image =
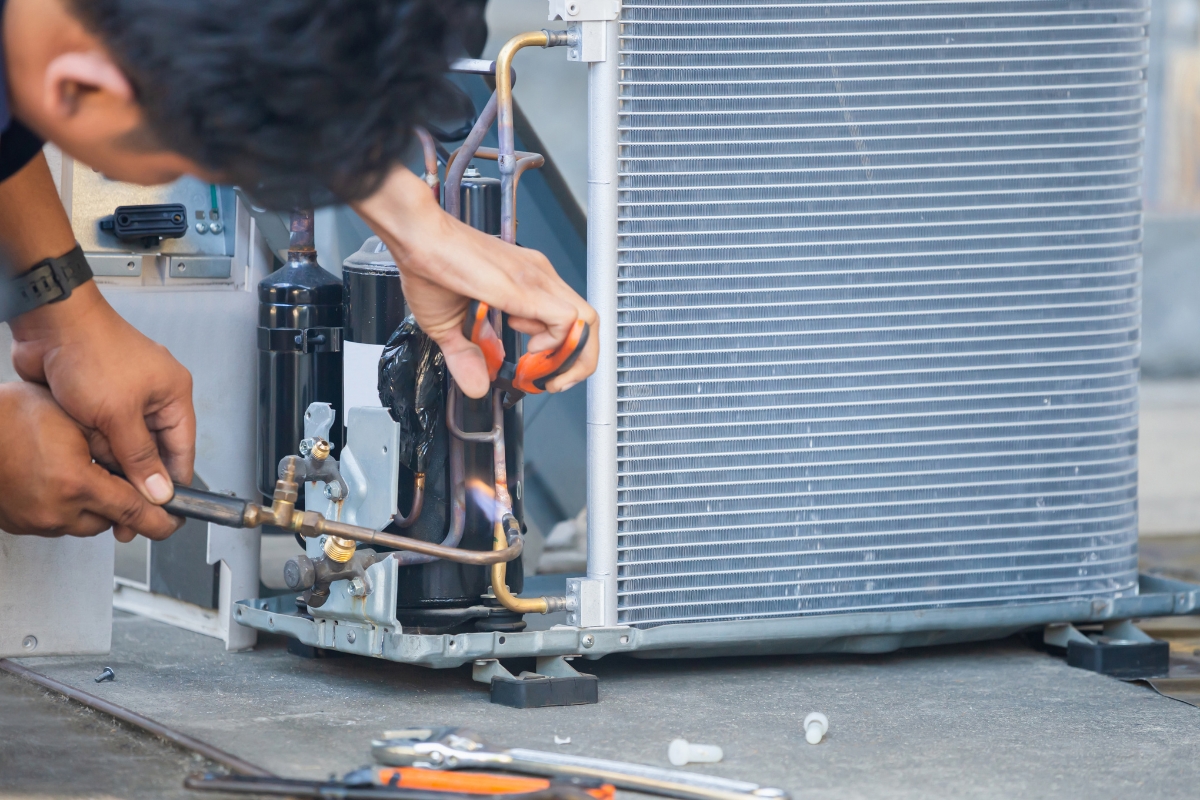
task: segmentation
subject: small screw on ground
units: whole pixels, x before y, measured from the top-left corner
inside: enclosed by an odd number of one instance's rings
[[[108,681],[115,681],[115,673],[111,667],[105,667],[103,671],[93,680],[97,683]]]

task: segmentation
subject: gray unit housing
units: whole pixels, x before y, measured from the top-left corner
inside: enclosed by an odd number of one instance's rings
[[[1139,0],[907,3],[749,2],[702,0],[625,0],[621,33],[618,345],[618,621],[641,628],[672,623],[1122,597],[1137,592],[1136,458],[1142,143],[1149,8]]]
[[[521,632],[421,636],[398,629],[392,616],[309,621],[267,601],[242,604],[242,624],[287,633],[316,646],[441,667],[490,658],[631,652],[652,656],[882,650],[1002,636],[1041,625],[1198,613],[1200,587],[1137,573],[1136,461],[1141,249],[1141,180],[1149,6],[1142,0],[1025,0],[1020,2],[838,3],[791,0],[623,0],[620,21],[608,29],[607,60],[589,65],[589,299],[601,315],[601,362],[589,384],[588,577],[568,580],[568,624]],[[390,587],[385,561],[376,582]]]

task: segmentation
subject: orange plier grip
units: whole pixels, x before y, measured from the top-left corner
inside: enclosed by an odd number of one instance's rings
[[[563,343],[553,351],[541,351],[524,355],[518,361],[512,383],[514,389],[529,394],[544,393],[548,381],[568,371],[574,364],[586,346],[590,333],[590,326],[582,320],[577,319]]]
[[[505,353],[503,343],[492,326],[488,317],[490,309],[488,305],[476,300],[471,300],[462,327],[463,336],[479,347],[483,353],[488,372],[489,381],[495,382],[503,363]]]
[[[525,394],[536,394],[544,392],[547,382],[569,370],[586,347],[590,333],[590,326],[582,320],[576,320],[564,342],[555,350],[524,354],[517,362],[511,382],[511,388]],[[505,347],[488,320],[489,308],[487,304],[472,299],[463,324],[463,335],[482,349],[486,361],[490,380],[495,382],[503,364]]]
[[[449,792],[461,794],[498,795],[517,795],[547,790],[552,783],[547,779],[491,773],[465,772],[451,772],[410,767],[376,767],[374,781],[377,786],[395,787],[434,792]],[[609,783],[584,790],[596,800],[614,800],[616,790]]]

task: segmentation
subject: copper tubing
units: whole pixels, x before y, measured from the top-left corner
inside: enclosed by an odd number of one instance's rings
[[[413,498],[410,510],[407,516],[398,518],[395,514],[392,520],[395,525],[400,528],[407,528],[412,526],[419,518],[423,509],[423,505],[426,477],[425,473],[416,473],[414,480]]]
[[[451,510],[451,519],[448,531],[440,546],[451,548],[459,548],[465,529],[466,501],[464,455],[464,447],[462,442],[452,437],[449,442],[450,470],[450,479],[452,487]],[[438,559],[428,555],[412,552],[404,552],[391,555],[402,566],[429,563]],[[451,378],[447,400],[447,425],[450,426],[451,399],[459,390]]]
[[[425,166],[425,173],[423,178],[432,191],[435,201],[441,202],[439,171],[436,145],[430,133],[422,127],[418,126],[413,129],[421,141]]]
[[[459,189],[462,177],[496,117],[497,100],[494,91],[467,138],[459,148],[452,153],[446,167],[444,209],[452,216],[458,220],[460,212],[460,202]],[[465,156],[461,162],[456,163],[458,154]]]
[[[494,552],[505,552],[511,547],[511,540],[521,540],[519,535],[509,536],[505,530],[505,520],[512,517],[511,498],[508,491],[506,456],[504,437],[502,390],[492,392],[493,406],[493,429],[486,432],[465,432],[452,423],[458,405],[453,393],[448,400],[447,422],[455,439],[492,444],[495,482],[494,539]],[[508,589],[506,579],[508,561],[513,559],[506,559],[493,564],[491,574],[492,591],[498,601],[504,608],[517,613],[546,613],[566,609],[566,597],[544,597],[529,599],[518,598]]]
[[[317,512],[301,512],[303,517],[317,517],[310,523],[306,518],[295,530],[306,536],[330,535],[353,540],[367,544],[383,546],[426,555],[459,563],[485,566],[514,560],[521,554],[523,545],[521,538],[517,536],[503,548],[490,551],[472,551],[425,542],[406,537],[379,532],[372,529],[326,520]]]
[[[507,563],[495,563],[491,569],[491,584],[493,593],[500,604],[506,609],[519,613],[535,613],[544,614],[567,609],[566,597],[542,597],[526,599],[515,597],[507,587],[506,578]],[[494,530],[496,547],[504,547],[507,543],[502,523],[497,522]]]
[[[243,520],[244,527],[256,527],[262,524],[271,524],[300,534],[308,538],[315,538],[323,535],[417,553],[460,563],[485,566],[516,559],[522,551],[522,540],[518,535],[502,550],[472,551],[436,544],[325,519],[320,513],[312,511],[297,512],[294,507],[298,487],[294,480],[297,457],[290,456],[285,461],[284,476],[277,481],[273,504],[269,508],[248,502]]]
[[[515,193],[518,187],[520,178],[524,171],[544,167],[545,159],[542,154],[524,151],[515,151],[513,155],[516,160],[513,178],[513,192]],[[482,147],[477,147],[472,157],[479,159],[496,161],[500,157],[498,148]],[[450,157],[450,164],[456,163],[457,156],[466,148],[465,144],[453,152]],[[447,182],[447,191],[449,191],[449,182]]]
[[[512,96],[511,65],[516,52],[528,46],[548,46],[552,43],[546,31],[534,31],[519,34],[506,42],[496,57],[496,87],[499,155],[498,159],[501,178],[501,239],[515,244],[516,227],[515,214],[515,141]]]
[[[467,442],[492,444],[503,439],[503,417],[495,421],[491,430],[480,432],[468,432],[461,429],[457,420],[459,408],[459,393],[451,391],[447,399],[447,426],[452,437],[461,441]]]

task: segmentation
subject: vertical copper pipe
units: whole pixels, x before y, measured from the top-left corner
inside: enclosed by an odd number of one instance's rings
[[[499,168],[501,179],[501,237],[505,242],[514,243],[516,234],[514,176],[515,170],[515,138],[512,100],[511,63],[517,51],[528,46],[549,46],[549,38],[545,30],[519,34],[508,41],[501,49],[496,59],[496,91],[498,120]]]
[[[430,133],[422,127],[418,126],[414,129],[422,145],[425,167],[425,173],[423,178],[432,191],[435,201],[441,203],[440,180],[436,145]]]

